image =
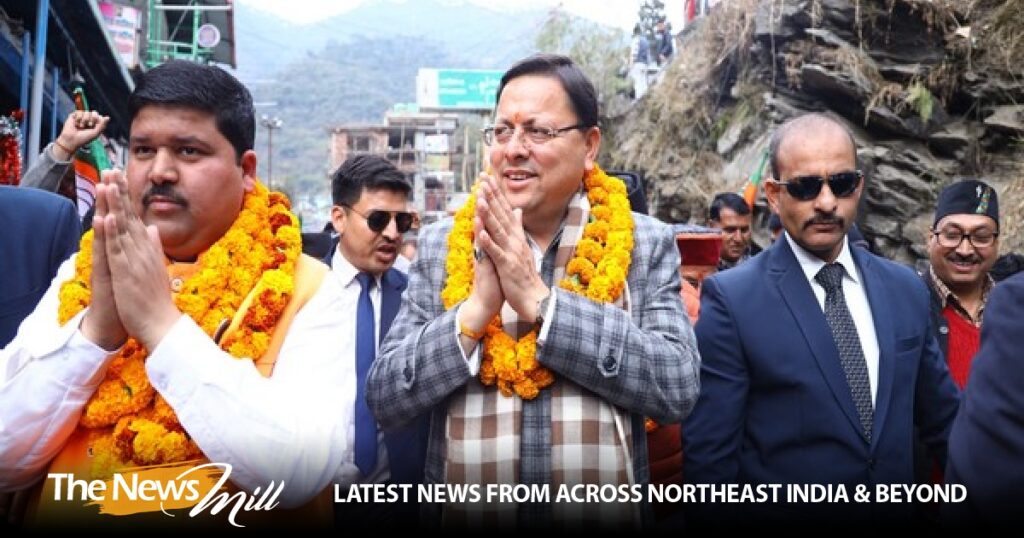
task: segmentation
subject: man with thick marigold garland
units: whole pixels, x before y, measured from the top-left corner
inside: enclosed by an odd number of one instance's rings
[[[670,227],[644,215],[631,213],[623,182],[605,175],[595,162],[601,139],[595,90],[580,69],[564,56],[538,55],[520,61],[503,75],[498,90],[494,125],[483,130],[491,166],[456,217],[424,228],[419,235],[420,250],[400,312],[369,375],[367,395],[371,409],[386,429],[430,412],[431,425],[424,482],[436,484],[502,484],[549,488],[550,501],[454,503],[426,506],[424,517],[450,526],[489,527],[595,526],[604,529],[639,525],[651,518],[645,488],[649,478],[644,416],[664,423],[679,422],[696,402],[699,362],[693,333],[680,298],[679,256]],[[601,485],[625,502],[554,502],[560,486]]]
[[[276,500],[283,509],[303,505],[303,522],[331,524],[329,496],[319,495],[340,470],[345,453],[346,421],[353,407],[343,388],[353,383],[334,350],[353,345],[335,331],[349,313],[334,303],[336,295],[324,265],[302,254],[298,224],[283,194],[270,192],[256,178],[255,125],[250,93],[234,78],[216,67],[173,61],[146,72],[130,99],[131,126],[126,171],[106,173],[98,190],[94,232],[83,237],[80,253],[62,266],[36,310],[23,322],[13,342],[0,353],[0,491],[31,486],[48,473],[70,473],[80,480],[108,479],[128,468],[167,465],[190,469],[206,461],[231,465],[229,481],[246,492],[285,485]],[[28,519],[47,525],[115,522],[111,516],[97,515],[97,508],[55,501],[54,479],[45,479],[38,488]],[[163,524],[187,524],[187,512],[174,519],[155,513]],[[234,518],[244,525],[257,516],[243,513]]]

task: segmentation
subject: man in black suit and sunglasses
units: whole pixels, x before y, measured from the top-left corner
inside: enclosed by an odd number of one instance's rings
[[[875,500],[876,485],[913,483],[913,437],[915,424],[932,453],[944,462],[949,429],[957,408],[957,393],[934,338],[930,322],[928,290],[910,269],[850,246],[846,233],[854,221],[865,178],[857,168],[856,145],[850,132],[839,120],[813,113],[787,121],[773,135],[770,148],[773,179],[764,185],[772,209],[780,216],[785,232],[769,249],[747,263],[706,280],[696,332],[702,361],[700,400],[684,426],[685,477],[688,482],[722,484],[829,484],[834,503],[742,504],[753,520],[813,522],[828,519],[868,524],[913,517],[912,504],[855,502],[857,486],[865,486]],[[841,502],[840,487],[850,502]]]
[[[403,234],[411,229],[416,219],[407,206],[411,185],[402,172],[384,158],[371,155],[357,155],[346,160],[333,174],[331,222],[338,233],[336,248],[331,249],[324,261],[333,268],[328,278],[337,279],[341,307],[351,311],[351,323],[343,327],[338,342],[349,347],[355,387],[338,387],[354,396],[354,414],[350,416],[349,461],[342,462],[348,472],[342,483],[343,489],[364,484],[415,484],[421,482],[425,456],[427,429],[426,417],[400,429],[382,431],[367,407],[365,395],[366,376],[400,306],[402,293],[407,285],[407,277],[393,266],[399,254]],[[336,503],[336,523],[343,528],[415,525],[419,511],[415,504],[398,502],[380,503]]]

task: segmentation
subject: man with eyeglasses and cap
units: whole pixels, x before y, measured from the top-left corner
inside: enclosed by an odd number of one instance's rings
[[[984,309],[994,282],[989,273],[998,256],[999,215],[997,193],[986,183],[971,178],[950,184],[940,193],[932,228],[927,243],[930,266],[921,272],[931,292],[931,311],[933,328],[953,379],[961,389],[967,384],[972,359],[978,349]]]
[[[341,472],[335,478],[344,486],[381,483],[416,484],[422,481],[428,423],[426,415],[401,428],[382,430],[371,413],[366,400],[366,381],[369,370],[400,306],[402,294],[407,285],[407,276],[393,266],[399,255],[403,235],[412,228],[415,218],[407,206],[411,186],[402,172],[384,158],[372,155],[357,155],[348,159],[333,173],[331,221],[338,235],[336,248],[331,248],[324,261],[333,269],[328,277],[336,286],[335,304],[349,314],[347,323],[341,328],[338,343],[355,385],[337,388],[348,393],[354,412],[345,417],[350,433]],[[335,504],[336,523],[341,528],[414,526],[418,516],[416,505],[410,502],[362,503]]]
[[[929,449],[943,462],[949,429],[957,408],[957,393],[931,331],[927,289],[910,269],[850,246],[847,238],[864,186],[864,176],[857,168],[856,146],[852,135],[842,123],[826,115],[812,114],[788,120],[772,135],[770,153],[773,179],[764,186],[772,209],[780,215],[785,232],[767,251],[737,268],[716,274],[704,282],[700,317],[696,329],[701,358],[701,393],[697,406],[683,426],[686,481],[699,484],[827,484],[845,489],[851,502],[788,504],[745,504],[739,507],[751,517],[743,522],[762,520],[793,522],[848,521],[861,525],[913,518],[912,505],[852,502],[857,487],[914,482],[912,443],[916,424]],[[712,507],[696,515],[714,518],[717,512]]]

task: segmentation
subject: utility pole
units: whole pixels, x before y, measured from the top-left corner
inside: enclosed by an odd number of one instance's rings
[[[279,129],[283,126],[283,121],[276,116],[272,117],[264,114],[261,118],[260,122],[268,131],[268,153],[267,157],[268,167],[268,172],[267,185],[269,190],[273,190],[272,169],[272,158],[273,152],[272,145],[273,131]]]

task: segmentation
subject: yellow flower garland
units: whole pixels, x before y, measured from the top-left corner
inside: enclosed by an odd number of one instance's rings
[[[274,328],[293,292],[296,261],[301,252],[301,237],[296,217],[290,211],[290,203],[284,195],[269,191],[258,182],[253,191],[245,196],[242,210],[229,230],[197,259],[198,271],[185,281],[175,300],[177,307],[196,322],[208,335],[213,335],[225,320],[231,320],[252,290],[254,298],[238,326],[218,344],[235,358],[259,359],[267,351]],[[107,477],[119,468],[131,465],[152,465],[182,461],[199,457],[201,452],[179,423],[172,409],[151,386],[145,371],[146,349],[134,339],[129,339],[107,369],[105,378],[86,405],[79,423],[90,430],[93,459],[92,473],[95,478]],[[89,305],[93,235],[91,231],[83,237],[76,263],[75,276],[61,285],[58,319],[62,325]]]
[[[597,165],[585,175],[584,182],[591,207],[589,221],[584,228],[583,236],[566,268],[566,277],[558,284],[561,288],[599,302],[615,302],[623,293],[631,259],[634,225],[625,186],[620,180],[608,176]],[[514,393],[525,399],[532,399],[555,380],[553,373],[539,364],[536,358],[537,327],[517,341],[503,331],[500,315],[494,317],[486,328],[483,340],[483,357],[479,374],[481,382],[487,386],[496,384],[502,395],[510,396]],[[448,255],[446,259],[447,280],[441,296],[445,308],[450,309],[466,299],[471,294],[474,276],[473,219],[475,214],[476,190],[455,215],[453,228],[448,237]]]

